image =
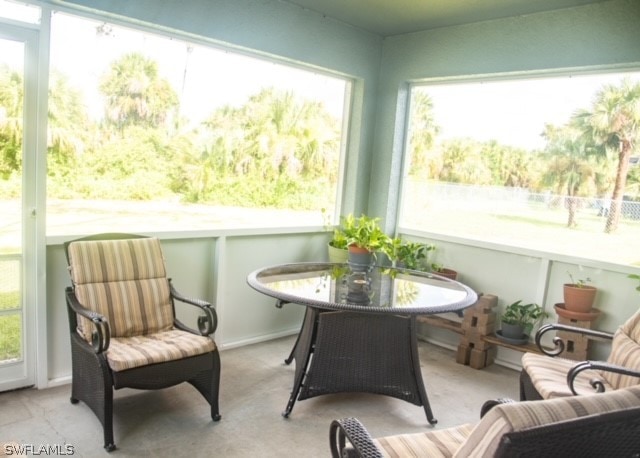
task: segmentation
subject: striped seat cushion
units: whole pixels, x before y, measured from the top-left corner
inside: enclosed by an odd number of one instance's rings
[[[505,434],[530,428],[594,414],[603,413],[640,406],[640,386],[634,386],[629,388],[617,390],[605,393],[559,398],[543,401],[531,401],[499,405],[489,411],[472,431],[468,439],[456,453],[455,457],[486,457],[495,455],[501,437]]]
[[[439,458],[452,457],[454,454],[468,438],[473,428],[472,424],[466,424],[457,427],[423,433],[397,435],[374,439],[374,441],[385,457],[394,458],[403,458],[422,457]]]
[[[640,370],[640,346],[638,342],[640,338],[640,312],[636,312],[633,316],[624,323],[615,333],[612,343],[612,348],[607,361],[610,363],[632,369]],[[616,389],[630,386],[640,384],[640,378],[603,371],[603,375],[609,383]]]
[[[531,379],[533,385],[543,399],[550,399],[560,397],[573,396],[567,383],[567,374],[570,369],[578,363],[576,361],[560,358],[554,358],[542,355],[531,353],[525,353],[522,358],[522,366]],[[595,378],[602,381],[606,390],[614,389],[603,376],[600,371],[592,370],[588,370],[579,374],[574,383],[574,387],[579,394],[590,394],[594,393],[594,388],[590,385],[589,381]]]
[[[215,343],[210,338],[175,329],[172,330],[141,336],[113,338],[106,354],[108,363],[112,370],[117,372],[142,366],[176,360],[207,353],[215,350]]]
[[[112,337],[128,337],[142,335],[169,330],[173,325],[173,310],[160,242],[157,238],[141,238],[139,239],[88,241],[72,242],[68,248],[70,272],[76,296],[83,306],[105,316],[109,323]],[[87,341],[91,341],[92,326],[86,318],[79,317],[79,331]]]

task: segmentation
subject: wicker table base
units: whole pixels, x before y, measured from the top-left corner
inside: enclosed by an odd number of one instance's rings
[[[377,315],[353,312],[327,311],[309,307],[295,347],[286,362],[297,361],[293,389],[283,416],[288,417],[292,410],[296,399],[302,400],[325,394],[345,392],[364,392],[391,396],[423,407],[429,423],[434,424],[438,421],[433,416],[424,386],[418,358],[415,316]]]

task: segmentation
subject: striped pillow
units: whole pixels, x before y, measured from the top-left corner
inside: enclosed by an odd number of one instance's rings
[[[82,305],[105,316],[109,323],[112,337],[128,337],[169,330],[173,325],[173,310],[160,242],[157,238],[141,238],[139,239],[88,241],[72,242],[68,248],[71,278],[74,285],[76,296]],[[79,330],[87,341],[91,341],[92,326],[87,318],[79,317]]]
[[[607,360],[609,363],[640,371],[640,345],[625,333],[625,328],[624,326],[615,333],[612,343],[611,351]],[[609,383],[616,389],[627,387],[640,384],[640,378],[631,376],[624,375],[606,371],[602,371],[603,375]]]
[[[621,330],[631,339],[636,342],[640,342],[640,310],[639,310],[633,315],[621,326]]]
[[[593,414],[602,413],[640,406],[640,385],[605,393],[559,398],[542,401],[529,401],[499,405],[490,410],[477,425],[466,442],[456,453],[455,457],[480,457],[493,456],[497,450],[501,437],[505,434],[516,431],[525,430],[532,427],[555,423],[559,421],[582,417]]]

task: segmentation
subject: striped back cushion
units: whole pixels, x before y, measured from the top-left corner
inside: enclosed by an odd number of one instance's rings
[[[109,323],[112,337],[128,337],[147,334],[171,329],[173,325],[173,311],[160,242],[157,238],[141,238],[139,239],[87,241],[72,242],[68,248],[69,268],[76,295],[82,305],[105,316]],[[91,340],[92,326],[86,318],[79,317],[79,330],[87,341]]]
[[[476,426],[465,443],[456,453],[455,457],[480,457],[493,456],[497,450],[501,437],[505,434],[534,427],[599,413],[603,413],[640,406],[640,385],[628,388],[612,391],[601,394],[594,394],[582,396],[565,397],[542,401],[529,401],[499,405],[490,410]]]
[[[625,332],[624,326],[616,331],[612,343],[611,350],[607,362],[631,369],[640,370],[640,345]],[[616,389],[627,387],[640,384],[640,378],[606,371],[602,371],[602,375],[611,386]]]

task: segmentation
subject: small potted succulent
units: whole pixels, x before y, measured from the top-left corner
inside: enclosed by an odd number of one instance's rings
[[[540,320],[548,315],[538,304],[532,303],[523,304],[521,299],[507,306],[504,312],[501,316],[501,325],[500,336],[506,339],[515,340],[527,340],[533,328]]]
[[[585,313],[589,313],[592,309],[596,294],[597,288],[587,284],[592,280],[589,278],[575,280],[572,274],[568,272],[571,282],[563,284],[564,308],[567,310],[574,312]]]

